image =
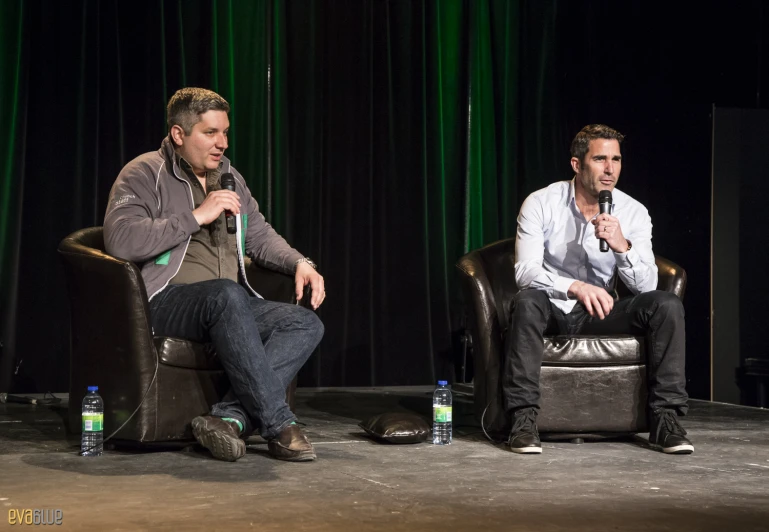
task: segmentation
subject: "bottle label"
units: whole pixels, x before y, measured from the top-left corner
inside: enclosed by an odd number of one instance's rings
[[[87,412],[82,413],[82,431],[87,432],[98,432],[103,430],[103,414],[99,413]]]
[[[439,423],[444,423],[452,421],[452,406],[434,405],[433,410],[433,418],[434,422]]]

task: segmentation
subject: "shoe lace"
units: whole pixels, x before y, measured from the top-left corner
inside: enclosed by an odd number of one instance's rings
[[[687,433],[679,423],[677,417],[673,412],[666,410],[659,411],[660,419],[660,426],[663,427],[668,434],[673,434],[681,436],[685,436]]]
[[[532,433],[539,435],[536,423],[537,413],[535,409],[531,408],[532,409],[527,409],[517,412],[514,416],[515,421],[511,433],[511,437],[516,434],[521,432]]]

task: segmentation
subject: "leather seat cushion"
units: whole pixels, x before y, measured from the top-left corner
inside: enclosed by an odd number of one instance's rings
[[[579,335],[577,336],[559,336],[545,337],[545,347],[543,361],[543,366],[570,366],[574,367],[597,366],[630,365],[644,364],[646,360],[644,346],[644,338],[630,335],[603,336],[599,335]]]
[[[220,371],[223,369],[213,348],[212,344],[205,344],[172,337],[154,337],[154,343],[158,353],[161,363],[172,366],[198,370],[215,370]]]

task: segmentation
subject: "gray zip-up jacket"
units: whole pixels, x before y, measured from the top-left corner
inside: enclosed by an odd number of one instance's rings
[[[132,261],[139,264],[149,299],[161,292],[178,272],[186,253],[190,238],[200,227],[192,214],[194,206],[191,188],[175,161],[173,147],[167,137],[158,151],[143,154],[128,163],[121,171],[112,187],[104,221],[104,238],[106,251],[111,255]],[[258,295],[247,283],[244,262],[245,253],[257,263],[271,269],[294,274],[296,261],[303,257],[294,249],[266,222],[240,173],[223,157],[220,166],[221,173],[231,172],[235,176],[236,190],[241,202],[241,213],[236,219],[240,280],[253,294]]]

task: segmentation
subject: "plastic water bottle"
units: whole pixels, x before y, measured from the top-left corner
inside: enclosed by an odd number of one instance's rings
[[[103,452],[103,422],[104,404],[103,400],[98,393],[98,386],[88,386],[88,394],[83,398],[82,409],[82,424],[81,455],[86,456],[101,456]]]
[[[444,445],[452,443],[452,393],[445,380],[438,380],[438,386],[433,393],[433,443],[437,445]]]

